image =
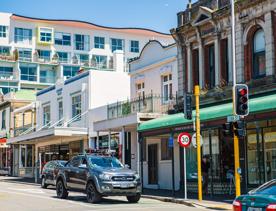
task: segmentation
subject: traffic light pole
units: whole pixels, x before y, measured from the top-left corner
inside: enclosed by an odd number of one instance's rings
[[[233,103],[233,113],[235,116],[235,97],[236,73],[236,65],[235,54],[236,56],[235,45],[235,0],[231,0],[231,15],[232,31],[231,29],[232,35],[232,56],[233,66],[232,64],[233,69],[232,74],[233,72],[233,87],[232,91]],[[236,193],[236,197],[241,195],[240,179],[240,175],[238,171],[240,168],[239,149],[239,140],[237,136],[234,132],[235,129],[233,125],[233,129],[234,149],[234,155],[235,175]]]
[[[201,166],[201,152],[200,135],[200,121],[199,104],[199,100],[200,90],[198,85],[197,84],[194,88],[195,101],[196,109],[196,139],[197,153],[197,157],[198,175],[198,200],[201,201],[202,199],[202,183]]]

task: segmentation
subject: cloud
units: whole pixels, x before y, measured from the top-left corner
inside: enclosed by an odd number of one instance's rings
[[[167,7],[170,5],[167,3],[165,3],[164,6]]]

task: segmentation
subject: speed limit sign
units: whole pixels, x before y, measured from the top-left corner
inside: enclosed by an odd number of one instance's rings
[[[180,145],[180,146],[185,147],[185,148],[189,146],[191,142],[191,135],[189,133],[183,132],[184,133],[180,133],[178,137],[178,141]]]

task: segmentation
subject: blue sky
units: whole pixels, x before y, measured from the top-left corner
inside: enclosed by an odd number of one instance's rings
[[[32,17],[47,18],[65,19],[82,20],[106,26],[119,27],[137,27],[148,28],[162,32],[169,33],[169,29],[176,27],[177,21],[177,12],[184,10],[188,0],[45,0],[0,0],[0,12],[9,12]]]

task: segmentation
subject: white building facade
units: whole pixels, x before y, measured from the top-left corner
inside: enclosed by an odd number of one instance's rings
[[[122,162],[129,165],[133,170],[137,170],[141,174],[143,171],[143,186],[147,188],[162,189],[170,189],[172,182],[170,178],[166,176],[168,172],[171,172],[171,158],[172,154],[168,151],[167,141],[162,142],[158,139],[152,138],[140,144],[137,129],[141,122],[160,117],[172,110],[175,99],[177,88],[177,50],[175,44],[164,46],[159,41],[150,41],[143,49],[138,57],[130,62],[130,84],[131,88],[130,99],[120,102],[115,102],[112,104],[98,108],[92,110],[92,113],[98,113],[102,118],[98,117],[98,121],[94,122],[94,131],[100,132],[111,132],[120,134],[120,153]],[[156,159],[152,160],[152,153],[148,150],[155,146]],[[157,167],[151,164],[158,165],[158,171],[154,172],[155,176],[151,174],[153,168]],[[141,156],[141,146],[145,149],[146,153]],[[176,158],[178,156],[177,149],[175,155]],[[158,180],[152,181],[153,177]],[[140,167],[143,162],[143,168]]]
[[[76,75],[81,68],[87,69],[106,70],[115,70],[117,65],[114,60],[114,51],[119,50],[123,51],[123,63],[124,67],[121,71],[128,71],[127,61],[131,58],[137,57],[145,44],[152,39],[156,39],[165,44],[169,44],[174,41],[170,35],[157,32],[148,29],[130,28],[114,28],[101,26],[86,22],[67,20],[54,20],[33,18],[7,13],[0,13],[0,87],[4,94],[12,90],[23,89],[33,89],[40,90],[55,83],[58,79],[69,78]]]

